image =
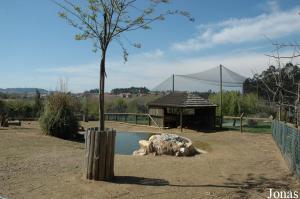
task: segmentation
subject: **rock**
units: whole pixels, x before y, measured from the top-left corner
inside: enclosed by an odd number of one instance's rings
[[[144,140],[140,140],[139,143],[139,144],[142,150],[143,148],[144,150],[148,155],[148,153],[152,153],[153,151],[153,146],[151,141]]]
[[[181,147],[179,150],[179,156],[189,156],[190,154],[190,153],[189,149],[185,147]]]
[[[143,156],[147,154],[145,150],[141,149],[135,151],[134,150],[133,155],[138,156]]]
[[[134,155],[144,155],[152,153],[155,155],[165,155],[186,156],[192,156],[198,153],[197,149],[192,145],[192,141],[190,139],[180,136],[173,134],[163,134],[159,135],[154,135],[149,138],[149,141],[145,140],[140,140],[139,142],[140,148],[139,150],[134,152]]]

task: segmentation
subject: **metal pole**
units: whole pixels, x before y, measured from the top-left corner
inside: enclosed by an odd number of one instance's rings
[[[172,91],[174,94],[174,88],[175,90],[174,83],[175,75],[173,73],[172,78]]]
[[[220,128],[222,129],[223,116],[222,101],[222,65],[220,65]]]
[[[259,94],[258,83],[258,79],[257,82],[257,89],[256,87],[257,91],[257,101],[259,98]]]
[[[183,125],[182,127],[183,123],[183,111],[181,107],[180,110],[180,129],[182,133]]]
[[[298,129],[299,121],[298,123],[299,116],[299,112],[298,107],[300,103],[299,104],[300,96],[300,82],[298,82],[298,87],[297,98],[297,102],[296,100],[297,104],[296,102],[295,107],[296,122],[296,126]]]

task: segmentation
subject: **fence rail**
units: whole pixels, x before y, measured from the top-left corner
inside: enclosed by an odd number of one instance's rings
[[[275,120],[273,120],[272,123],[272,133],[273,137],[277,144],[284,158],[288,164],[290,168],[290,169],[300,180],[300,131],[290,125],[286,124],[286,123]]]
[[[243,113],[240,117],[232,116],[224,116],[222,122],[223,120],[223,127],[228,128],[232,130],[238,130],[241,132],[261,133],[271,133],[271,125],[272,119],[268,118],[247,117],[244,117]]]
[[[152,118],[150,114],[136,113],[105,113],[105,120],[110,121],[116,121],[120,122],[131,123],[135,124],[152,126],[153,125],[160,128],[156,121]]]

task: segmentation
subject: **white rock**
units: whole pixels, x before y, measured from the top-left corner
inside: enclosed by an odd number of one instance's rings
[[[135,155],[145,155],[151,153],[153,153],[159,155],[166,155],[187,156],[191,156],[197,154],[198,152],[192,144],[191,140],[187,138],[173,134],[163,134],[159,135],[154,135],[149,138],[149,141],[145,140],[140,140],[139,142],[140,148],[139,150],[134,152]]]
[[[141,149],[135,151],[134,150],[133,155],[138,156],[143,156],[147,154],[145,150]]]
[[[143,149],[144,149],[146,153],[151,153],[153,150],[152,142],[150,141],[145,140],[141,140],[140,139],[139,144],[142,150]]]

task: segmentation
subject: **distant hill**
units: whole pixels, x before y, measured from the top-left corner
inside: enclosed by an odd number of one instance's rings
[[[45,94],[49,92],[48,91],[44,89],[37,88],[8,88],[4,89],[0,88],[0,92],[5,93],[13,93],[20,94],[31,93],[35,93],[36,91],[36,89],[38,89],[38,90],[41,94]]]

